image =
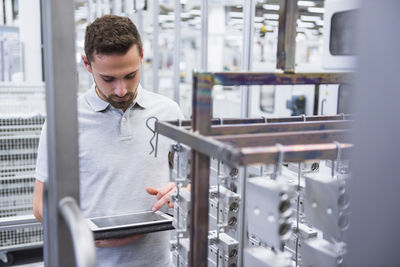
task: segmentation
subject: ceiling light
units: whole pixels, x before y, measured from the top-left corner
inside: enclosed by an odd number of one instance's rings
[[[201,10],[195,9],[193,9],[189,11],[189,14],[194,15],[200,16],[201,14]]]
[[[267,20],[266,23],[267,25],[278,26],[279,24],[279,22],[275,20]]]
[[[264,14],[263,17],[270,20],[277,20],[279,19],[279,15],[277,14]]]
[[[315,24],[310,22],[306,22],[298,21],[297,23],[298,27],[305,28],[314,28],[315,26]]]
[[[229,12],[230,17],[235,18],[242,18],[243,17],[243,13],[241,12]]]
[[[280,9],[280,6],[279,5],[267,4],[263,4],[263,8],[267,10],[274,10],[276,11]]]
[[[308,7],[308,12],[315,13],[324,13],[325,11],[325,9],[324,8],[316,7]]]
[[[255,22],[259,23],[264,21],[264,18],[262,17],[254,17],[254,22]]]
[[[298,6],[310,7],[314,7],[315,6],[315,2],[309,1],[298,1],[297,4],[298,2]]]
[[[317,16],[306,16],[302,15],[301,17],[300,15],[300,19],[304,21],[310,21],[312,22],[321,21],[321,17]]]

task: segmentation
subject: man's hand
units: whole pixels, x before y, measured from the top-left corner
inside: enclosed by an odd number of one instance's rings
[[[161,188],[147,187],[146,186],[146,191],[148,194],[155,195],[157,199],[157,201],[152,208],[153,212],[158,210],[166,204],[168,203],[168,204],[171,209],[174,205],[173,203],[169,201],[170,194],[175,190],[175,183],[171,182]]]
[[[95,240],[95,246],[98,247],[104,248],[113,247],[123,246],[133,242],[143,236],[143,234],[139,234],[141,235],[135,235],[122,238],[111,239],[101,240]]]

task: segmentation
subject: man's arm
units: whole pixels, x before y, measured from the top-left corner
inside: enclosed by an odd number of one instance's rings
[[[38,220],[43,223],[43,191],[44,183],[36,179],[35,182],[33,200],[33,213],[37,220]],[[96,240],[95,242],[95,246],[100,247],[113,247],[126,245],[134,241],[144,235],[136,235],[134,236],[130,236],[123,238],[114,239],[102,240]]]
[[[43,191],[44,183],[36,179],[35,181],[33,199],[33,213],[37,220],[38,220],[41,222],[43,222]]]

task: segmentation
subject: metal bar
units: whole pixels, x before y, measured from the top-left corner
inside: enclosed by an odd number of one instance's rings
[[[217,135],[226,135],[243,134],[266,133],[277,133],[299,131],[308,131],[327,130],[348,129],[352,127],[354,121],[347,121],[341,120],[339,121],[334,121],[312,122],[290,122],[286,123],[254,124],[249,125],[247,124],[238,124],[234,126],[230,125],[220,125],[212,126],[210,135],[216,136]]]
[[[211,94],[213,85],[213,78],[212,74],[208,74],[198,76],[194,74],[193,77],[193,84],[194,88],[193,93],[193,109],[192,113],[193,119],[193,126],[197,126],[196,130],[197,130],[203,134],[207,134],[210,130],[211,124],[210,126],[211,120]]]
[[[181,33],[180,29],[181,17],[181,5],[180,0],[175,0],[175,5],[174,12],[175,16],[174,31],[174,57],[173,61],[174,67],[174,77],[173,81],[174,97],[175,102],[179,104],[180,98],[179,92],[180,82],[180,66],[179,68],[180,60],[180,41]]]
[[[206,137],[169,124],[165,122],[156,122],[156,131],[165,136],[178,141],[189,146],[198,151],[209,156],[212,156],[218,159],[233,165],[244,165],[256,163],[271,163],[275,162],[279,155],[279,151],[274,145],[270,146],[254,147],[244,147],[239,150],[229,145],[217,141],[210,137]],[[292,161],[294,162],[315,159],[336,159],[337,154],[337,149],[336,144],[330,143],[331,141],[326,139],[324,143],[318,144],[306,144],[298,145],[294,141],[295,145],[284,145],[284,152],[291,152],[291,157],[287,157],[288,154],[285,154],[285,161]],[[341,143],[341,149],[348,149],[353,147],[351,144]],[[342,158],[346,158],[347,156],[346,151]]]
[[[158,20],[159,12],[159,2],[158,0],[156,1],[152,1],[153,7],[153,33],[152,48],[153,56],[152,60],[153,72],[153,91],[157,93],[159,92],[159,72],[158,74],[159,66],[159,53],[158,49],[159,33],[159,18]]]
[[[314,102],[313,113],[314,115],[318,115],[319,111],[319,96],[320,86],[319,84],[315,84],[314,91]]]
[[[340,114],[342,115],[308,116],[293,116],[289,117],[271,118],[248,118],[244,119],[230,118],[223,118],[223,125],[240,124],[266,123],[300,122],[307,121],[319,121],[342,120],[349,120],[353,119],[353,116],[349,114]],[[211,120],[211,125],[221,125],[221,118],[215,118]],[[191,126],[191,120],[185,120],[180,122],[183,127]],[[175,125],[179,125],[179,121],[166,121],[170,124]]]
[[[303,84],[340,84],[344,83],[347,84],[353,81],[354,74],[348,73],[285,73],[263,72],[221,72],[209,73],[195,73],[198,77],[199,81],[211,76],[215,79],[212,81],[214,85],[278,85]]]
[[[201,70],[206,71],[208,68],[208,0],[201,0],[201,7],[200,5],[201,13],[201,67],[200,65]]]
[[[243,37],[242,70],[245,71],[251,71],[252,55],[252,50],[254,26],[255,8],[255,0],[249,0],[243,7],[243,16],[244,20],[243,31]],[[249,86],[241,86],[241,118],[250,117],[250,98],[251,100],[250,94],[251,92]]]
[[[296,39],[297,14],[298,10],[297,5],[297,0],[281,0],[280,3],[279,19],[278,38],[277,61],[277,69],[281,69],[285,72],[294,72],[295,68],[295,61]]]
[[[209,210],[209,204],[208,200],[209,194],[209,178],[210,172],[209,167],[210,158],[206,155],[198,152],[194,150],[192,153],[192,177],[191,200],[191,216],[190,239],[190,253],[189,266],[194,267],[208,267],[208,232],[209,220],[208,216]]]
[[[239,224],[237,236],[238,236],[239,247],[238,252],[238,262],[239,262],[238,266],[243,266],[244,258],[244,248],[247,247],[248,242],[247,229],[247,223],[245,207],[246,199],[247,171],[247,167],[243,167],[239,172],[239,176],[237,177],[243,177],[243,179],[239,179],[238,184],[238,191],[236,192],[239,192],[241,197],[241,203],[242,203],[239,207],[239,216],[238,216],[240,224]]]
[[[336,144],[324,143],[326,144],[291,145],[289,146],[283,146],[281,147],[284,153],[284,162],[301,162],[309,160],[322,159],[322,160],[327,159],[336,160],[338,150]],[[241,165],[256,164],[274,164],[279,160],[280,150],[275,146],[270,146],[268,147],[263,147],[241,148],[241,156],[235,160]],[[340,144],[341,150],[341,158],[344,159],[349,158],[353,147],[352,144],[343,143]]]
[[[38,223],[37,219],[32,215],[19,215],[21,216],[6,217],[0,218],[0,227],[12,225],[27,224]]]
[[[77,107],[77,82],[76,78],[75,45],[74,1],[58,0],[49,1],[41,0],[42,12],[42,22],[44,43],[44,61],[46,92],[47,116],[48,171],[48,181],[45,185],[44,208],[45,212],[44,222],[45,250],[45,265],[55,267],[71,266],[75,265],[73,248],[68,227],[58,211],[58,203],[64,196],[71,196],[79,202],[78,142]]]
[[[86,222],[82,212],[79,207],[76,201],[71,197],[64,197],[59,203],[60,212],[65,220],[70,230],[73,242],[73,246],[75,254],[76,266],[83,267],[94,267],[96,263],[96,255],[94,245],[94,240],[92,231],[89,228]]]
[[[35,227],[42,227],[42,224],[36,220],[35,221],[37,222],[29,223],[17,224],[13,224],[2,226],[0,226],[0,232],[5,231],[21,229]],[[3,247],[0,248],[3,249]]]
[[[200,150],[193,150],[192,155],[192,178],[191,201],[191,214],[190,247],[189,266],[194,267],[194,266],[207,267],[208,263],[208,213],[209,169],[209,157],[197,151]],[[193,120],[192,127],[194,131],[199,131],[200,134],[205,134],[210,130],[211,108],[211,90],[213,85],[202,79],[198,79],[196,75],[193,75],[193,99],[192,97],[193,107],[192,114]],[[201,70],[207,70],[208,48],[208,0],[201,0],[201,16],[202,20],[201,33]]]
[[[219,158],[224,161],[230,161],[230,155],[234,154],[236,150],[231,147],[231,146],[202,135],[196,132],[188,131],[183,128],[172,125],[166,122],[157,121],[155,124],[155,130],[156,132],[174,140],[179,140],[179,142],[187,145],[199,152],[210,156],[214,156]]]
[[[302,131],[282,133],[271,133],[251,134],[233,135],[219,136],[213,137],[217,140],[228,144],[235,147],[244,147],[267,146],[272,146],[276,144],[286,145],[303,144],[313,144],[328,143],[336,141],[344,142],[345,141],[349,142],[350,132],[349,130],[324,130],[322,131]]]

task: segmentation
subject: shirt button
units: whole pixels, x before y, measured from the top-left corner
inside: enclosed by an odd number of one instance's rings
[[[122,121],[126,121],[126,118],[125,117],[121,118],[124,120]]]

